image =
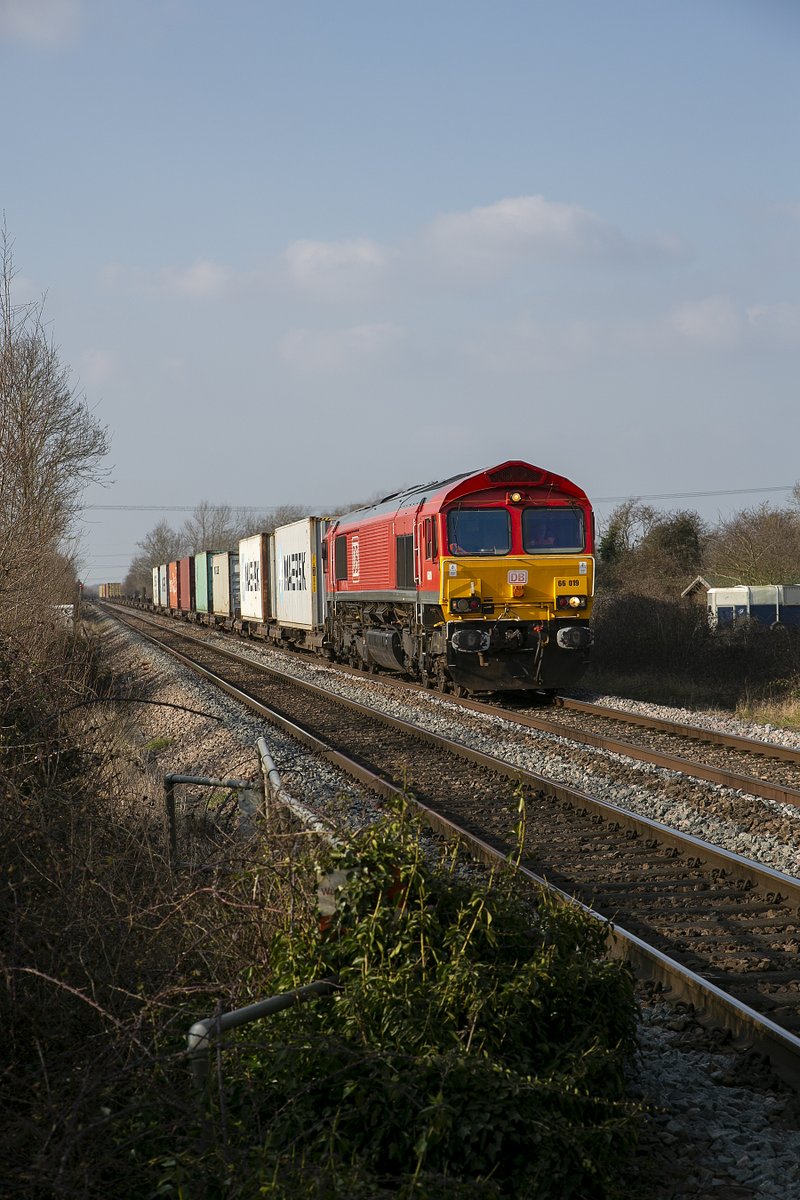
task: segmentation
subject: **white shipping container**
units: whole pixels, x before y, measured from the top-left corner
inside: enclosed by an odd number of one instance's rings
[[[270,540],[270,613],[280,626],[314,631],[323,625],[326,609],[322,544],[327,523],[323,518],[309,517],[277,529]]]
[[[264,624],[268,618],[267,593],[267,534],[257,534],[239,541],[239,573],[241,618]]]
[[[228,550],[212,554],[212,600],[211,609],[214,615],[230,616],[230,559]]]
[[[159,603],[159,567],[152,567],[152,593],[153,603],[158,606]]]
[[[168,567],[166,563],[158,567],[159,575],[159,606],[168,607]]]

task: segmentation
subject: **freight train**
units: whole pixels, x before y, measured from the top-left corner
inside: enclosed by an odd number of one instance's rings
[[[594,591],[594,518],[586,493],[566,478],[519,460],[403,491],[334,519],[311,517],[241,540],[236,550],[208,551],[153,568],[153,605],[157,609],[252,636],[302,647],[369,671],[384,670],[405,674],[431,687],[460,694],[531,691],[551,694],[578,681],[588,664],[592,636],[589,625]]]

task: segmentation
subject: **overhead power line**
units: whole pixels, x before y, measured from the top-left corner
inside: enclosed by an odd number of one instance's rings
[[[119,505],[83,505],[84,510],[101,511],[132,511],[155,512],[195,512],[201,505],[153,505],[121,504]],[[250,512],[260,512],[277,511],[281,506],[254,506],[226,505],[205,505],[205,510],[216,510],[227,509]]]
[[[711,497],[785,492],[793,490],[794,485],[782,485],[763,488],[753,488],[684,492],[653,494],[636,496],[642,500],[689,499]],[[631,494],[619,496],[605,497],[591,497],[596,503],[623,502],[632,498]]]
[[[690,499],[727,496],[750,495],[791,491],[795,485],[782,485],[759,488],[744,488],[720,490],[704,490],[643,495],[634,493],[623,495],[591,498],[598,503],[621,503],[635,496],[640,500]],[[151,512],[195,512],[201,505],[143,505],[133,504],[105,505],[89,504],[82,507],[87,511],[128,511]],[[207,510],[231,509],[241,512],[269,512],[278,511],[286,505],[271,505],[251,506],[227,505],[205,505]]]

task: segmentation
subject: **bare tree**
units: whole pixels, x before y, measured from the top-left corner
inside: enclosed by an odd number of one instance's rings
[[[138,594],[152,596],[152,568],[177,559],[188,553],[182,532],[175,531],[166,521],[162,521],[136,544],[140,551],[132,561],[123,584],[123,592],[127,595]]]
[[[680,583],[681,589],[689,579],[701,570],[708,536],[706,526],[697,513],[685,510],[665,513],[632,498],[616,508],[609,518],[599,544],[600,580],[606,588],[654,596],[667,594]]]
[[[19,628],[24,625],[32,594],[47,603],[51,570],[55,556],[65,544],[78,513],[84,487],[108,475],[102,464],[108,450],[107,429],[95,420],[83,396],[74,390],[68,369],[62,364],[44,325],[43,303],[15,306],[12,295],[14,272],[11,244],[4,226],[0,235],[0,611]]]
[[[213,505],[204,500],[194,510],[193,514],[185,522],[182,529],[182,537],[187,553],[195,553],[205,550],[220,550],[229,548],[236,539],[237,534],[236,525],[237,517],[230,505]]]
[[[240,539],[259,532],[271,533],[274,529],[297,520],[309,514],[309,509],[300,505],[288,504],[260,513],[227,505],[214,505],[206,500],[198,505],[179,531],[175,531],[165,522],[161,522],[137,544],[140,551],[131,562],[123,587],[125,594],[140,593],[150,595],[152,588],[152,568],[186,555],[206,551],[232,550],[236,548]]]
[[[800,583],[800,511],[793,508],[775,508],[765,503],[758,507],[737,513],[731,518],[720,523],[712,535],[707,556],[707,565],[712,572],[734,584]]]
[[[261,514],[249,514],[242,523],[242,536],[248,536],[256,532],[272,533],[276,529],[292,523],[309,515],[311,510],[305,506],[294,504],[283,504]]]

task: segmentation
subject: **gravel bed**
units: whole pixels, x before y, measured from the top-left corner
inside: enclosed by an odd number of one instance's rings
[[[457,730],[459,741],[530,771],[588,792],[597,798],[661,822],[795,877],[800,874],[800,809],[708,783],[695,781],[677,772],[635,761],[605,750],[587,747],[560,737],[522,728],[501,716],[464,711],[444,697],[424,691],[402,693],[378,677],[350,677],[317,660],[212,633],[209,638],[242,655],[399,718],[415,722],[429,731],[451,735]],[[708,728],[727,729],[720,722]]]
[[[761,1059],[733,1047],[716,1032],[703,1030],[684,1005],[670,1005],[665,997],[643,988],[639,1037],[640,1055],[632,1089],[651,1108],[629,1189],[632,1200],[800,1200],[800,1108],[797,1096],[776,1082]],[[288,790],[328,820],[364,825],[379,811],[374,800],[333,768],[318,762],[279,731],[243,711],[234,701],[219,696],[164,654],[125,634],[130,649],[118,658],[122,669],[150,675],[161,699],[201,710],[210,716],[199,717],[173,709],[146,709],[142,722],[149,738],[169,739],[170,745],[158,753],[159,769],[226,776],[256,776],[258,767],[255,740],[263,735]],[[237,644],[237,649],[270,662],[321,685],[408,718],[412,711],[450,729],[457,720],[469,736],[509,724],[500,718],[459,713],[446,700],[420,693],[420,699],[392,697],[388,688],[370,679],[350,681],[322,665],[277,651]],[[585,790],[595,790],[600,776],[599,768],[584,779]],[[670,773],[641,767],[642,774],[668,780]],[[704,837],[717,837],[705,816]],[[559,752],[540,748],[543,759]],[[671,820],[666,806],[660,819]]]

